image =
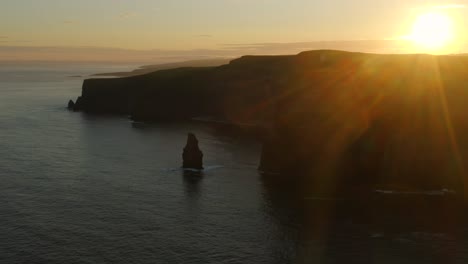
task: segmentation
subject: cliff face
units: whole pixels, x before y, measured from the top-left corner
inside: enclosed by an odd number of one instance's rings
[[[210,116],[236,123],[259,123],[271,119],[271,113],[272,83],[279,77],[284,74],[283,70],[290,57],[244,57],[233,61],[228,65],[217,67],[193,68],[183,68],[159,71],[152,73],[138,76],[110,79],[89,79],[84,82],[83,87],[80,106],[76,109],[91,113],[111,113],[131,115],[134,119],[147,121],[185,119],[201,116]]]
[[[462,102],[468,98],[468,58],[453,56],[341,54],[328,57],[322,54],[325,62],[322,67],[307,67],[296,76],[298,85],[291,85],[296,89],[288,89],[288,96],[280,97],[277,110],[277,119],[264,147],[261,168],[266,171],[275,171],[290,175],[297,171],[306,178],[307,186],[315,190],[327,192],[342,192],[352,186],[383,186],[404,189],[436,189],[449,188],[464,192],[464,183],[467,178],[465,167],[468,161],[468,150],[465,145],[468,139],[468,107]],[[301,54],[306,65],[314,52]],[[310,85],[304,80],[310,80]]]
[[[128,78],[128,79],[123,78],[121,79],[89,79],[84,81],[81,98],[77,100],[76,110],[81,110],[93,113],[107,113],[124,114],[128,113],[130,109],[129,107],[130,103],[131,93],[132,79]]]
[[[342,191],[343,187],[353,185],[379,186],[395,185],[400,188],[440,188],[444,187],[463,189],[468,153],[465,144],[468,133],[468,125],[466,101],[468,97],[468,57],[457,56],[401,55],[379,55],[330,51],[311,51],[292,56],[246,56],[219,67],[166,70],[140,76],[116,79],[95,79],[85,81],[80,105],[84,111],[130,114],[136,120],[184,119],[199,116],[212,116],[234,122],[262,123],[270,127],[266,136],[260,167],[265,171],[282,173],[286,175],[301,175],[304,181],[302,185],[326,192]]]

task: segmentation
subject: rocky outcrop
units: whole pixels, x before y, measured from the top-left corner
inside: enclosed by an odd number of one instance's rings
[[[198,145],[198,141],[195,135],[191,133],[189,133],[187,138],[187,142],[185,148],[184,146],[183,155],[183,168],[198,169],[203,169],[203,154]]]
[[[75,102],[74,104],[73,100],[69,100],[67,108],[70,110],[74,110],[75,106]]]

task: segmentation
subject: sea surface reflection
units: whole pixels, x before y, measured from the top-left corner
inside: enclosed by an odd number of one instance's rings
[[[0,179],[0,263],[463,263],[467,263],[466,223],[440,197],[422,196],[418,198],[376,194],[370,198],[340,200],[299,191],[307,188],[294,181],[295,175],[263,175],[257,170],[261,144],[254,138],[200,123],[168,123],[152,124],[132,123],[127,117],[95,116],[69,112],[65,108],[66,102],[80,93],[82,79],[66,77],[72,74],[85,76],[95,70],[87,68],[10,68],[0,66]],[[181,156],[188,131],[197,134],[205,160],[205,170],[201,172],[181,170]]]

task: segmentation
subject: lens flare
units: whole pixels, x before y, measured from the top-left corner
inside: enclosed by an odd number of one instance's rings
[[[427,13],[419,16],[416,20],[413,26],[413,30],[410,38],[415,44],[423,48],[431,50],[437,50],[442,49],[448,45],[453,41],[454,37],[453,23],[452,19],[448,16],[444,14],[436,13]]]

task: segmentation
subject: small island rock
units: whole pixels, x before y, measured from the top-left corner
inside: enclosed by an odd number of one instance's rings
[[[183,168],[199,169],[203,169],[203,154],[198,145],[198,141],[195,135],[189,132],[186,145],[184,148],[183,155]]]

